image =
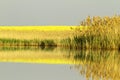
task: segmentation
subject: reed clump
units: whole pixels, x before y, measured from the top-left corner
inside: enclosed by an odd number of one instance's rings
[[[97,16],[92,18],[91,19],[89,15],[88,18],[82,22],[80,26],[84,26],[88,28],[86,29],[80,30],[78,26],[78,28],[76,28],[74,36],[69,40],[67,39],[63,41],[68,41],[66,42],[70,44],[67,44],[70,48],[72,44],[72,48],[81,49],[120,49],[120,16],[106,17],[102,17],[104,18]]]

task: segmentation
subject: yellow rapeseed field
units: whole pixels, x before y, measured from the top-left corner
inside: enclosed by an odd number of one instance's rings
[[[34,30],[47,31],[55,31],[53,30],[57,31],[68,30],[74,29],[78,26],[0,26],[0,30]]]
[[[0,38],[15,39],[27,39],[25,40],[40,39],[40,40],[47,39],[60,40],[62,39],[73,36],[74,32],[74,29],[78,26],[0,26]],[[83,28],[81,25],[81,29]]]

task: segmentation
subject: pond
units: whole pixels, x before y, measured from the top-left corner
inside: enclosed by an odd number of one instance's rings
[[[102,50],[72,50],[65,48],[61,48],[47,47],[43,48],[31,47],[0,47],[0,79],[3,80],[119,80],[120,78],[120,53],[119,51],[107,50],[108,51]]]

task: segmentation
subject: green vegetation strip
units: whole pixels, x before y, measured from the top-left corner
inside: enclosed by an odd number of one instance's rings
[[[25,40],[11,39],[0,39],[0,46],[56,46],[55,42],[52,40]]]

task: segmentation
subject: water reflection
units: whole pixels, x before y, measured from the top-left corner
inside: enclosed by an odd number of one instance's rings
[[[66,54],[66,51],[63,51],[59,48],[48,46],[47,46],[43,49],[44,48],[34,46],[28,47],[16,47],[12,46],[14,47],[0,47],[0,62],[20,62],[24,63],[22,62],[27,63],[40,63],[55,64],[72,64],[72,60],[69,59],[71,58],[67,58],[65,57],[69,54]]]
[[[80,73],[82,75],[86,77],[86,80],[91,80],[89,79],[96,80],[119,80],[120,78],[120,53],[117,51],[103,51],[99,50],[101,51],[80,51],[75,53],[73,57],[74,57],[75,62],[77,62],[76,66],[75,64],[75,69],[77,69]]]
[[[39,63],[56,64],[72,64],[74,66],[73,69],[76,69],[80,74],[86,78],[86,80],[119,80],[120,78],[120,53],[119,51],[115,51],[109,50],[110,51],[100,50],[73,50],[65,48],[61,48],[51,47],[47,46],[49,47],[40,48],[42,47],[0,47],[0,62],[17,62],[34,63]]]

